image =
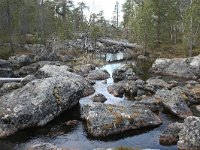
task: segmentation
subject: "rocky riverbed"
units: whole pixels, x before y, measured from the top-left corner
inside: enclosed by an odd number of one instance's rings
[[[20,83],[9,83],[0,85],[0,100],[1,104],[0,109],[0,147],[4,149],[27,149],[31,150],[40,149],[82,149],[111,148],[123,146],[142,149],[152,148],[155,149],[190,149],[199,149],[199,118],[194,116],[199,116],[200,92],[200,86],[199,81],[149,74],[147,81],[147,75],[143,76],[143,71],[138,67],[137,62],[119,63],[111,63],[102,67],[98,68],[91,64],[68,67],[65,63],[49,61],[33,63],[25,56],[8,61],[1,60],[0,65],[3,77],[17,76],[26,78]],[[197,64],[199,55],[190,60],[190,66]],[[155,70],[155,68],[161,68],[156,60],[151,70]],[[18,70],[12,71],[13,66],[13,62],[19,66]],[[183,75],[185,75],[190,76],[186,70]],[[167,60],[171,63],[175,60]],[[183,74],[178,73],[178,77]],[[161,72],[163,69],[157,69]],[[194,79],[192,74],[191,79]],[[184,60],[181,59],[180,63]]]

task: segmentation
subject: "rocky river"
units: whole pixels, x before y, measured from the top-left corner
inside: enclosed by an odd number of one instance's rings
[[[151,73],[147,73],[151,64],[145,61],[137,62],[128,61],[126,65],[124,61],[116,62],[122,59],[121,54],[113,55],[108,54],[106,58],[110,63],[98,68],[93,65],[78,66],[71,68],[55,63],[40,62],[35,69],[36,71],[34,75],[26,77],[22,83],[23,85],[14,84],[14,88],[8,88],[10,85],[2,84],[0,92],[2,96],[0,100],[2,104],[0,109],[1,117],[0,125],[1,131],[0,136],[5,138],[0,139],[0,149],[5,150],[20,150],[27,149],[32,150],[34,146],[44,144],[46,148],[50,147],[56,149],[90,150],[100,148],[111,148],[123,146],[139,149],[159,149],[163,150],[174,149],[198,149],[200,145],[198,140],[199,130],[199,118],[190,116],[199,116],[199,92],[200,86],[197,80],[198,71],[189,72],[194,64],[197,69],[198,56],[191,61],[191,68],[189,67],[189,71],[182,65],[181,71],[173,72],[174,68],[166,70],[166,66],[173,65],[173,61],[166,65],[160,60],[154,63],[151,69]],[[173,77],[167,76],[163,76],[165,72],[170,73],[171,70]],[[187,137],[193,138],[193,143],[183,137]],[[176,73],[178,77],[182,76],[187,78],[176,78]],[[5,100],[10,100],[10,96],[12,101],[6,103]],[[162,76],[153,74],[159,72]],[[14,109],[8,105],[15,105]],[[180,60],[185,61],[188,66],[188,60]],[[165,68],[160,67],[160,62]],[[24,72],[19,70],[18,74]],[[32,65],[33,70],[36,65]],[[28,103],[31,98],[31,104]],[[169,63],[169,59],[165,62]],[[174,62],[178,65],[178,61]],[[7,65],[3,61],[2,64]]]

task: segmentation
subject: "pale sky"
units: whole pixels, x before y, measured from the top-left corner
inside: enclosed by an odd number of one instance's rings
[[[75,5],[79,2],[80,2],[84,1],[82,2],[86,3],[87,6],[89,6],[90,10],[86,12],[85,10],[85,14],[88,15],[91,13],[97,13],[102,10],[103,10],[105,18],[109,20],[111,20],[116,2],[117,1],[119,2],[120,10],[120,18],[121,22],[122,20],[123,15],[121,11],[122,7],[122,4],[126,1],[124,0],[73,0]]]

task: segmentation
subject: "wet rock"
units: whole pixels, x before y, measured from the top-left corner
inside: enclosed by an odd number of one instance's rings
[[[70,120],[66,122],[66,125],[69,126],[76,126],[78,124],[78,120]]]
[[[12,56],[9,58],[9,62],[11,62],[14,68],[15,67],[19,67],[28,65],[32,63],[32,62],[31,58],[27,55],[22,55],[20,56]]]
[[[151,78],[146,81],[148,87],[148,85],[152,86],[151,85],[154,87],[155,91],[159,89],[165,88],[166,89],[171,89],[172,87],[172,85],[168,84],[168,83],[161,79],[157,79]]]
[[[11,63],[10,62],[6,60],[0,59],[0,68],[10,68],[11,67]]]
[[[190,116],[192,117],[189,117],[184,120],[183,127],[179,133],[178,149],[181,150],[199,150],[200,148],[200,118],[198,117]]]
[[[122,97],[124,93],[128,94],[128,95],[133,97],[136,96],[137,96],[137,88],[135,82],[132,80],[124,80],[117,83],[114,83],[114,84],[107,87],[108,92],[115,96],[116,97]]]
[[[65,77],[57,76],[53,77],[34,80],[30,82],[21,88],[20,88],[0,97],[0,104],[1,102],[0,109],[0,137],[2,138],[13,134],[19,130],[32,127],[43,126],[65,111],[69,109],[78,104],[80,98],[86,95],[86,91],[90,86],[88,82],[82,77],[78,78],[76,74],[72,74]]]
[[[76,66],[73,68],[75,73],[84,77],[88,77],[86,76],[88,75],[90,71],[95,70],[95,68],[96,66],[92,64],[88,64],[84,65],[80,65]]]
[[[12,82],[10,83],[4,83],[2,87],[0,89],[0,96],[2,96],[12,91],[21,87],[22,87],[22,84],[20,83]]]
[[[103,103],[108,99],[102,94],[98,94],[92,97],[93,102],[99,102]]]
[[[160,99],[165,109],[174,115],[180,118],[185,118],[189,116],[192,116],[192,112],[191,111],[187,105],[188,98],[182,89],[178,87],[176,87],[171,90],[165,90],[167,89],[159,90],[156,93],[156,94]]]
[[[118,68],[114,70],[112,75],[114,82],[116,82],[127,79],[131,80],[135,80],[133,79],[137,80],[135,72],[137,72],[137,68],[136,68],[135,64],[125,64],[123,65],[122,65]]]
[[[8,68],[0,68],[0,77],[7,77],[5,78],[13,77],[14,73],[13,73],[12,69]]]
[[[124,87],[120,84],[122,82],[118,83],[117,83],[113,85],[108,86],[107,89],[109,93],[116,97],[123,97],[123,96],[125,92],[125,91]]]
[[[27,147],[27,150],[69,150],[66,148],[59,148],[56,146],[52,144],[48,143],[41,143],[37,144],[31,145]]]
[[[134,100],[134,105],[146,107],[147,108],[154,112],[157,112],[162,110],[162,104],[160,98],[155,96],[148,97],[146,96],[142,96],[142,97],[138,99],[135,101]]]
[[[88,79],[93,80],[104,80],[109,78],[110,77],[109,73],[105,70],[101,70],[100,69],[96,70],[90,71],[87,77]]]
[[[186,59],[187,58],[176,58],[172,59],[160,58],[155,61],[151,69],[150,68],[151,72],[167,75],[171,75],[174,76],[181,77],[189,79],[195,79],[199,76],[200,70],[199,66],[200,62],[200,55],[198,55],[198,56]]]
[[[98,103],[94,103],[88,106],[86,105],[85,104],[82,108],[82,116],[86,121],[89,134],[90,134],[96,137],[104,137],[110,135],[119,133],[133,129],[138,129],[146,127],[151,127],[160,125],[162,122],[158,116],[148,109],[144,107],[140,107],[132,106],[133,107],[127,106],[119,106],[107,104]]]
[[[37,73],[36,72],[35,77],[40,79],[44,78],[53,77],[72,77],[77,78],[77,82],[78,82],[84,85],[85,88],[83,93],[84,96],[88,96],[94,93],[95,91],[94,89],[88,81],[89,80],[87,80],[83,77],[73,73],[69,72],[72,69],[67,66],[61,65],[63,66],[49,65],[44,65],[43,67],[39,69]]]
[[[179,136],[178,135],[182,128],[183,128],[183,124],[181,123],[175,122],[177,123],[173,123],[168,126],[161,134],[160,137],[160,144],[165,145],[170,145],[177,144],[178,140],[179,140]]]

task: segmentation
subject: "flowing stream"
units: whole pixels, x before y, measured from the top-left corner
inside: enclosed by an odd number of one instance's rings
[[[14,149],[21,150],[25,149],[26,146],[30,144],[34,144],[42,142],[47,143],[51,143],[56,145],[60,147],[72,148],[74,150],[80,149],[83,150],[91,150],[97,148],[104,148],[124,146],[128,147],[139,148],[146,148],[168,150],[177,149],[176,145],[172,146],[163,146],[159,144],[159,137],[161,132],[165,129],[167,125],[178,120],[168,114],[160,113],[159,115],[163,121],[162,125],[156,128],[143,130],[131,131],[126,132],[119,135],[110,136],[109,138],[94,138],[87,134],[87,129],[85,124],[80,118],[79,106],[77,106],[68,111],[62,114],[62,115],[45,126],[40,128],[28,129],[17,132],[14,136],[9,137],[5,139],[0,139],[0,150],[12,150]],[[94,87],[96,91],[95,94],[100,93],[104,94],[108,100],[104,103],[116,104],[131,103],[131,100],[125,97],[121,98],[117,98],[108,93],[107,86],[113,83],[113,78],[108,78],[106,84],[101,81],[97,81]],[[103,66],[103,69],[105,69],[109,72],[111,76],[114,69],[121,65],[123,62],[118,63],[114,63]],[[64,123],[69,120],[79,120],[78,126],[70,127]],[[86,103],[90,102],[90,96],[80,100],[80,104]]]

